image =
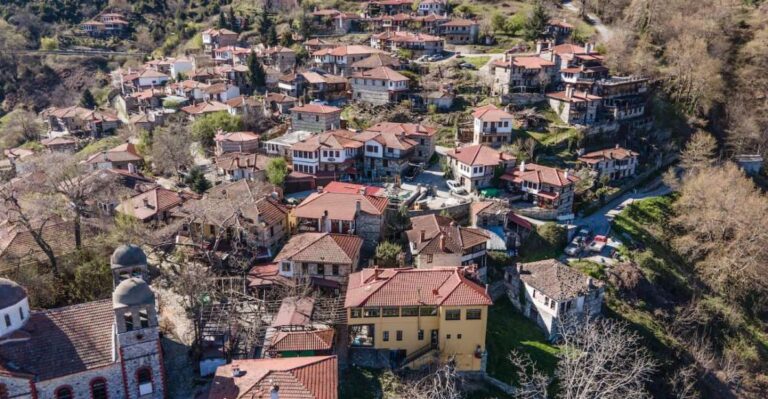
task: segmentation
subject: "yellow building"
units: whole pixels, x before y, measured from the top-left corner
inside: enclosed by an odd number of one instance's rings
[[[428,269],[405,268],[401,269],[387,269],[369,268],[350,275],[345,305],[347,309],[351,351],[360,350],[376,350],[389,359],[391,365],[405,365],[416,366],[438,359],[442,363],[452,361],[459,371],[481,371],[484,367],[485,344],[488,308],[492,301],[485,288],[465,277],[465,267],[441,267]]]

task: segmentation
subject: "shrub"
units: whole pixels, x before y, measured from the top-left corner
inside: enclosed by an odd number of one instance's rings
[[[565,227],[557,224],[553,222],[547,222],[536,229],[538,234],[546,243],[555,248],[561,248],[565,246],[567,242],[567,232]]]

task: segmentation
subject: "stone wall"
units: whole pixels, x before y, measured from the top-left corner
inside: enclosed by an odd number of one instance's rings
[[[361,213],[355,222],[356,234],[364,239],[363,246],[363,250],[367,253],[372,253],[375,249],[381,239],[383,224],[383,216],[374,216]]]
[[[10,398],[32,399],[31,384],[29,380],[22,378],[14,378],[6,376],[3,376],[0,383],[4,385]]]
[[[55,398],[56,389],[67,386],[72,389],[74,398],[91,398],[91,389],[90,385],[92,381],[98,378],[104,378],[107,384],[108,398],[126,398],[127,396],[124,391],[123,376],[120,363],[116,362],[108,366],[49,380],[37,382],[35,386],[38,398]]]

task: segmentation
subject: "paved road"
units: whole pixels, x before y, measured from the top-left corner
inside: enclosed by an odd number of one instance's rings
[[[659,179],[655,180],[648,185],[640,188],[635,191],[630,191],[612,201],[589,216],[575,219],[574,224],[588,226],[594,234],[606,234],[609,230],[611,221],[613,217],[619,210],[618,208],[622,208],[636,200],[669,194],[672,190]]]
[[[609,27],[602,23],[599,17],[591,13],[587,13],[587,16],[591,22],[592,26],[596,29],[604,41],[608,41],[613,35],[613,30]],[[563,3],[563,7],[577,14],[578,16],[579,10],[579,6],[577,6],[570,1]]]

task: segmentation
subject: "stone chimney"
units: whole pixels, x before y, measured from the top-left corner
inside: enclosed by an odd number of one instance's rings
[[[525,172],[525,160],[522,160],[519,166],[519,171],[521,172]]]
[[[439,243],[441,251],[444,251],[446,246],[446,238],[444,234],[441,234]]]
[[[523,270],[523,266],[522,263],[517,263],[516,266],[516,270],[518,274],[522,274]]]
[[[322,193],[324,191],[324,187],[320,185],[318,186],[317,187],[317,191],[318,193]]]
[[[149,208],[150,208],[149,199],[145,197],[144,199],[143,197],[143,201],[144,207]]]
[[[420,229],[420,242],[424,242],[426,238],[426,231],[422,229],[421,231]]]
[[[239,367],[239,365],[234,365],[233,363],[232,368],[232,377],[237,378],[237,377],[241,377],[244,373],[243,372]]]
[[[564,176],[565,180],[568,180],[569,176],[569,170],[566,169],[564,172]]]
[[[587,42],[585,45],[585,52],[588,54],[593,52],[594,50],[594,44],[590,43],[592,42]]]
[[[361,211],[361,201],[359,200],[357,200],[355,204],[356,214],[359,214]]]

